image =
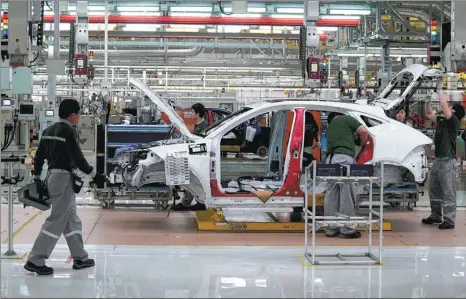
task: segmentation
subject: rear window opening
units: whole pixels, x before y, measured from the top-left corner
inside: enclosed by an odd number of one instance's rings
[[[376,119],[361,115],[361,118],[364,122],[367,127],[374,127],[382,124],[382,121],[380,121]]]

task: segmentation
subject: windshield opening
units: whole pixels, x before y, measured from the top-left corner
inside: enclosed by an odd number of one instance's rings
[[[214,123],[203,131],[198,134],[200,136],[204,137],[208,135],[212,131],[223,124],[224,122],[236,117],[252,109],[253,108],[249,108],[245,107],[227,116],[219,121]]]

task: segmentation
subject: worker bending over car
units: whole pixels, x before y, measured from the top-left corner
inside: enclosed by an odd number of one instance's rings
[[[426,104],[427,117],[437,124],[434,141],[435,149],[435,160],[430,173],[429,189],[429,193],[431,208],[431,215],[421,220],[423,224],[439,224],[439,229],[454,229],[455,225],[456,211],[457,172],[456,169],[456,142],[461,120],[465,115],[465,110],[459,102],[449,106],[448,100],[440,85],[437,88],[439,99],[441,112],[437,117],[433,112],[430,104]]]
[[[326,164],[342,164],[347,165],[356,164],[355,155],[356,157],[356,142],[355,140],[359,138],[362,145],[367,144],[368,133],[366,128],[357,120],[351,116],[333,112],[328,115],[328,127],[326,132],[327,138],[328,148],[326,160]],[[329,187],[326,193],[324,204],[325,216],[335,216],[338,214],[349,216],[355,216],[356,192],[355,186],[351,183],[344,184],[330,183]],[[343,228],[329,226],[325,230],[327,237],[334,237],[339,235],[346,238],[358,238],[362,235],[353,226],[341,227]]]
[[[46,129],[41,138],[35,157],[33,174],[35,181],[39,181],[45,159],[48,163],[48,172],[45,181],[48,190],[51,206],[51,214],[46,220],[34,244],[24,268],[31,272],[35,272],[40,275],[50,275],[54,273],[54,269],[45,265],[45,260],[49,258],[62,233],[66,240],[73,259],[73,269],[80,269],[95,266],[94,260],[88,258],[88,254],[84,249],[82,233],[82,224],[77,214],[75,194],[76,180],[81,180],[73,173],[76,168],[93,178],[94,183],[99,184],[105,183],[107,177],[103,174],[97,174],[94,168],[88,164],[80,148],[77,133],[73,126],[80,123],[80,106],[77,100],[67,99],[62,101],[59,107],[59,114],[60,120]]]

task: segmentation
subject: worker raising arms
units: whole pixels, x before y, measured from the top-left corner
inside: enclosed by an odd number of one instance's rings
[[[431,208],[431,215],[421,220],[423,224],[439,224],[439,229],[452,229],[455,227],[456,209],[457,174],[456,169],[456,141],[461,119],[465,116],[465,110],[459,102],[450,106],[440,85],[437,87],[440,105],[442,113],[437,116],[433,113],[430,103],[426,105],[427,117],[437,124],[434,141],[435,149],[435,160],[431,170],[429,184],[429,193]]]

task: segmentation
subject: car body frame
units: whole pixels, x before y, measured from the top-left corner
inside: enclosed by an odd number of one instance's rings
[[[432,140],[419,131],[393,119],[397,112],[404,107],[423,82],[443,78],[443,73],[420,65],[412,65],[399,72],[377,98],[371,101],[361,100],[355,103],[332,101],[282,100],[253,103],[230,115],[208,128],[201,137],[191,133],[179,115],[161,98],[141,82],[135,79],[129,81],[143,92],[162,110],[170,117],[171,123],[183,134],[184,139],[172,144],[159,145],[140,150],[136,159],[126,159],[121,163],[133,163],[131,173],[126,174],[125,184],[133,186],[143,186],[151,183],[151,169],[155,164],[164,164],[167,157],[177,153],[186,157],[189,165],[189,183],[180,187],[190,192],[200,202],[205,203],[207,207],[218,208],[238,208],[265,209],[273,207],[295,208],[303,206],[304,188],[301,183],[305,119],[305,114],[310,111],[335,112],[349,115],[355,118],[366,127],[370,135],[368,143],[361,150],[358,155],[358,164],[373,164],[377,169],[381,162],[392,167],[385,167],[384,177],[387,183],[400,184],[412,182],[421,184],[426,181],[428,170],[426,151],[432,145]],[[270,149],[276,152],[284,149],[285,155],[273,157],[273,153],[269,153],[268,175],[279,173],[281,177],[279,187],[258,192],[243,189],[232,192],[224,186],[221,176],[221,140],[231,131],[249,120],[266,113],[272,113],[276,118],[277,126],[272,128]],[[286,112],[292,112],[292,129],[285,144],[272,136],[286,136],[282,126]],[[400,83],[404,81],[405,89],[399,96],[393,93]],[[280,167],[271,170],[274,159],[279,163]],[[204,149],[200,152],[191,151],[195,147]]]

